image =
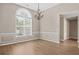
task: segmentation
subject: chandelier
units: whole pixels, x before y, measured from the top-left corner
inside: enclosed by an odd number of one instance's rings
[[[36,17],[38,21],[39,20],[44,16],[42,11],[41,11],[39,7],[39,2],[38,5],[37,11],[35,15],[35,19]]]

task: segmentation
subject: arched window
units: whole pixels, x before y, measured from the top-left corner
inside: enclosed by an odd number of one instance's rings
[[[31,35],[32,33],[32,17],[29,11],[23,8],[24,9],[18,9],[16,12],[16,31],[17,35]]]

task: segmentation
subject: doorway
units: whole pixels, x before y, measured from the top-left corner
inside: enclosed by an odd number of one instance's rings
[[[73,46],[73,43],[71,42],[75,42],[74,46],[75,45],[77,45],[78,41],[78,17],[77,16],[71,17],[66,18],[64,15],[60,15],[60,43],[63,42],[67,42],[65,43],[70,44],[70,42]]]
[[[77,36],[78,32],[78,27],[77,23],[78,25],[77,21],[78,23],[78,18],[76,17],[73,17],[66,19],[69,20],[69,39],[71,39],[77,41],[78,41],[78,34]]]

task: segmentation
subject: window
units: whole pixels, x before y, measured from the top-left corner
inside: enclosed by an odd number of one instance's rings
[[[32,33],[32,19],[31,15],[29,11],[25,9],[18,9],[16,13],[16,31],[17,35],[31,35]]]

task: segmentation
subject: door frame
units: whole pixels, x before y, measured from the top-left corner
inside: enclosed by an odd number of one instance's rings
[[[60,15],[60,39],[59,42],[66,40],[64,39],[64,20],[68,21],[67,20],[64,15]],[[77,44],[79,49],[79,16],[77,15],[77,19],[78,21],[77,22],[78,27],[77,27],[78,29],[77,30],[78,33],[77,33],[77,38],[78,40],[77,40]],[[68,31],[68,26],[67,26],[67,33],[66,36],[67,36],[67,40],[69,38],[69,31]],[[74,16],[75,18],[76,16]],[[62,24],[61,22],[63,22]],[[63,26],[63,27],[62,27]],[[62,29],[63,28],[63,29]]]

